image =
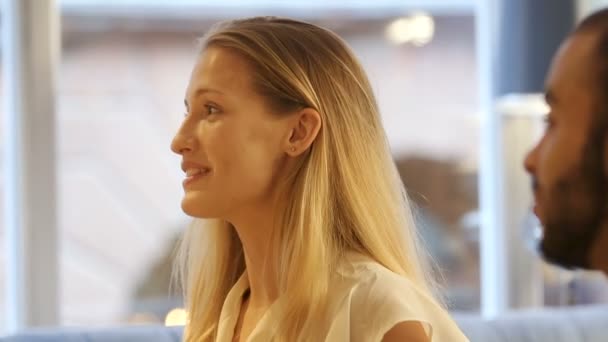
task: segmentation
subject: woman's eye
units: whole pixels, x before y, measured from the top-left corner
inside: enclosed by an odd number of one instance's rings
[[[205,105],[205,114],[208,115],[215,114],[219,113],[219,109],[212,105]]]

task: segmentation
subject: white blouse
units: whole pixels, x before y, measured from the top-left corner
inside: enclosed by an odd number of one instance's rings
[[[361,255],[350,254],[339,269],[330,290],[330,308],[333,318],[325,335],[324,342],[380,342],[385,334],[396,324],[406,321],[417,321],[422,323],[433,342],[454,342],[469,341],[450,317],[448,313],[425,294],[416,289],[409,280],[387,269],[371,259]],[[227,295],[221,312],[216,342],[231,342],[240,313],[243,295],[250,288],[246,271]],[[271,341],[277,319],[273,318],[279,314],[275,301],[264,315],[248,338],[246,342],[266,342]]]

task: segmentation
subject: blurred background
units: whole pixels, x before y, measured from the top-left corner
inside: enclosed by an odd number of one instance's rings
[[[329,28],[344,38],[362,61],[374,88],[397,165],[417,207],[423,237],[445,274],[447,297],[453,311],[494,315],[516,308],[589,304],[608,302],[608,285],[604,276],[596,273],[563,271],[542,262],[534,250],[540,233],[537,222],[529,212],[528,180],[521,166],[523,156],[543,131],[540,116],[547,112],[540,93],[549,58],[574,22],[593,10],[608,5],[608,1],[565,1],[385,0],[369,1],[123,0],[78,0],[34,1],[4,0],[0,14],[2,22],[2,140],[0,144],[3,202],[0,213],[0,334],[30,325],[101,326],[125,324],[176,324],[183,320],[180,296],[170,289],[171,264],[176,241],[190,220],[180,210],[182,174],[178,157],[169,152],[169,144],[182,119],[184,92],[196,54],[196,40],[213,24],[221,20],[256,15],[279,15],[305,20]],[[47,32],[56,29],[58,39],[27,40],[23,32]],[[31,9],[15,10],[26,2]]]

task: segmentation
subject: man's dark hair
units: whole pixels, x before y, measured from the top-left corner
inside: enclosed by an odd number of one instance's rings
[[[608,7],[593,13],[582,21],[576,28],[574,33],[588,33],[597,34],[598,38],[594,50],[594,58],[593,73],[597,77],[596,81],[598,86],[598,90],[595,95],[597,96],[597,106],[602,115],[608,116]]]

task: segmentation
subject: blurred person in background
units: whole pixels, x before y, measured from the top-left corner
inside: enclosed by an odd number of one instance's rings
[[[185,234],[180,252],[178,271],[184,288],[189,319],[185,329],[185,341],[451,341],[467,341],[439,300],[425,251],[420,245],[405,191],[392,158],[374,96],[364,71],[346,44],[332,32],[307,23],[287,19],[259,17],[222,23],[205,36],[187,88],[185,118],[172,143],[172,150],[182,156],[182,169],[186,173],[182,209],[196,220]]]
[[[608,275],[608,34],[608,8],[593,14],[582,21],[562,45],[554,59],[546,81],[546,99],[550,109],[547,119],[547,128],[541,140],[525,159],[525,168],[532,175],[535,200],[535,212],[544,227],[544,232],[540,247],[544,256],[548,261],[565,267],[600,270]]]

